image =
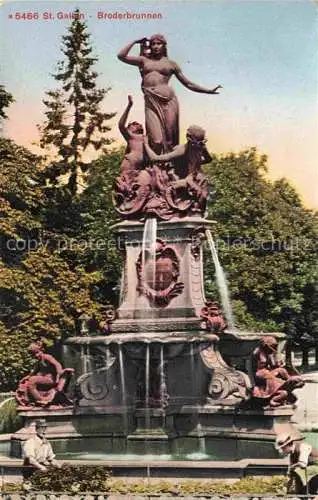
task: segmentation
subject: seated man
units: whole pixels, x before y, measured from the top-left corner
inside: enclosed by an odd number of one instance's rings
[[[45,437],[47,426],[45,419],[37,419],[35,425],[36,435],[30,438],[24,443],[23,450],[23,456],[24,458],[23,467],[24,465],[23,474],[24,479],[28,479],[37,469],[46,473],[48,465],[60,468],[61,466],[55,459],[51,444],[47,440]]]

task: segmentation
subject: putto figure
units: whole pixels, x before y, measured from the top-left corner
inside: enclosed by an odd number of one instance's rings
[[[200,315],[205,322],[207,330],[217,335],[224,333],[224,332],[227,327],[227,325],[223,317],[222,312],[217,302],[213,301],[208,301],[205,306],[201,309],[201,313]]]
[[[63,368],[61,364],[51,355],[44,352],[43,342],[39,341],[30,345],[29,349],[31,353],[37,358],[38,362],[33,372],[22,379],[16,391],[16,399],[20,407],[45,407],[49,406],[62,407],[69,406],[73,404],[66,394],[67,388],[74,370],[70,368]]]
[[[121,165],[120,175],[115,182],[115,206],[117,211],[122,215],[133,215],[142,208],[151,189],[151,175],[144,168],[144,143],[143,126],[139,123],[134,121],[126,125],[130,110],[133,104],[132,96],[129,95],[127,106],[120,119],[118,125],[120,131],[127,143],[125,155]]]
[[[263,406],[278,407],[283,405],[295,403],[297,399],[293,392],[295,389],[303,387],[305,383],[297,372],[287,369],[278,358],[277,351],[277,341],[275,337],[269,335],[263,337],[260,346],[256,348],[253,354],[253,365],[255,381],[255,385],[253,389],[253,397],[257,399]]]
[[[118,58],[122,61],[128,64],[138,66],[142,77],[142,90],[144,95],[145,107],[145,116],[146,130],[151,148],[158,154],[170,151],[179,143],[179,107],[178,100],[173,90],[169,85],[170,77],[174,74],[180,82],[187,88],[195,92],[210,94],[217,94],[221,86],[219,85],[212,89],[208,89],[192,82],[183,74],[179,66],[168,58],[167,51],[167,43],[165,37],[159,33],[151,37],[149,41],[145,38],[133,41],[122,49],[118,54]],[[136,56],[129,55],[130,51],[135,44],[141,44],[140,55]]]
[[[175,212],[179,212],[180,216],[187,215],[187,212],[204,215],[209,192],[207,180],[201,169],[202,164],[209,163],[212,159],[206,148],[205,132],[200,126],[192,125],[187,130],[187,140],[186,144],[175,146],[171,152],[166,153],[159,155],[153,151],[145,137],[145,148],[151,162],[169,162],[173,161],[175,165],[174,172],[170,176],[165,186],[162,181],[161,191],[169,207]],[[155,178],[163,180],[165,178],[158,172]]]
[[[120,173],[122,178],[127,179],[127,183],[129,184],[136,170],[140,170],[143,166],[144,155],[143,154],[144,149],[143,126],[139,123],[135,121],[131,122],[127,125],[126,124],[130,110],[133,105],[133,100],[131,94],[128,97],[128,103],[126,108],[119,121],[119,129],[127,144],[125,155],[122,163]]]

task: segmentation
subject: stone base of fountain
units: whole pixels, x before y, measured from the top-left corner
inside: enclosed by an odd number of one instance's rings
[[[148,235],[149,241],[145,242],[144,223],[126,221],[116,225],[119,247],[125,251],[125,263],[122,280],[120,305],[110,335],[70,337],[64,344],[63,365],[75,369],[74,409],[33,409],[20,411],[26,425],[13,436],[11,451],[14,456],[19,456],[22,442],[33,432],[32,422],[37,418],[45,417],[49,424],[48,435],[58,456],[69,458],[73,455],[88,459],[90,455],[126,458],[127,454],[177,457],[190,460],[194,456],[212,460],[236,460],[244,458],[277,458],[273,444],[278,432],[295,432],[290,421],[293,411],[290,406],[273,409],[251,409],[243,405],[250,399],[253,380],[251,354],[258,345],[262,334],[239,332],[221,332],[217,335],[209,333],[202,312],[205,305],[202,248],[205,232],[214,222],[193,217],[159,223],[156,232]],[[272,334],[282,342],[285,335]]]
[[[95,412],[87,412],[76,414],[70,410],[60,411],[46,410],[22,412],[25,422],[24,427],[14,434],[11,440],[11,456],[21,457],[21,444],[34,433],[33,423],[36,418],[45,417],[48,423],[47,437],[52,443],[55,452],[59,458],[72,458],[92,459],[98,455],[100,459],[127,459],[127,455],[161,455],[190,461],[192,453],[200,460],[238,460],[246,458],[262,458],[267,459],[278,458],[273,445],[277,434],[283,432],[296,432],[290,421],[293,411],[292,407],[283,407],[275,410],[245,411],[236,410],[230,407],[205,405],[201,406],[185,405],[181,408],[169,409],[137,409],[109,408],[107,412],[97,408]]]
[[[166,333],[143,337],[128,334],[89,338],[81,337],[69,339],[65,347],[65,358],[68,366],[73,366],[77,372],[82,373],[77,380],[77,401],[74,409],[36,409],[20,412],[25,422],[24,427],[13,436],[11,443],[11,454],[16,457],[21,455],[21,443],[34,432],[33,423],[36,418],[45,417],[48,422],[48,438],[52,440],[55,452],[62,458],[99,456],[124,460],[129,455],[138,456],[149,455],[173,457],[184,460],[190,460],[194,457],[204,460],[239,460],[245,458],[277,458],[273,444],[278,433],[295,431],[290,421],[294,410],[289,406],[275,409],[249,410],[240,408],[248,396],[248,375],[226,364],[219,351],[218,337],[201,331],[200,335],[181,335],[167,336]]]

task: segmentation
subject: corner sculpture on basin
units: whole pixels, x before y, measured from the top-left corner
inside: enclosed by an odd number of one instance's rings
[[[117,56],[120,60],[139,69],[145,102],[145,128],[137,122],[126,123],[133,104],[131,95],[118,125],[127,145],[119,176],[114,182],[114,202],[121,221],[113,227],[117,237],[118,248],[124,255],[119,306],[111,325],[94,334],[84,327],[81,334],[67,338],[63,347],[63,366],[59,365],[49,387],[40,388],[43,380],[26,377],[17,390],[17,400],[26,425],[12,437],[12,453],[18,455],[21,442],[29,436],[33,420],[41,415],[49,422],[48,437],[55,441],[55,450],[80,452],[97,451],[112,454],[143,453],[181,455],[202,451],[202,437],[206,455],[220,460],[250,457],[272,458],[276,457],[273,443],[278,432],[294,430],[290,421],[295,400],[293,390],[303,385],[301,378],[281,365],[278,354],[284,343],[285,335],[281,333],[265,334],[237,331],[228,327],[217,302],[206,300],[204,293],[203,244],[209,231],[213,232],[215,222],[204,218],[210,189],[201,166],[211,160],[206,147],[205,130],[199,125],[188,126],[185,144],[179,144],[179,110],[177,98],[168,82],[173,75],[190,90],[211,95],[219,94],[220,85],[210,90],[189,81],[176,64],[167,57],[167,42],[162,35],[155,35],[148,39],[138,40],[124,47]],[[140,46],[140,55],[129,55],[135,44]],[[52,391],[46,400],[41,391]],[[73,397],[65,395],[68,385]]]

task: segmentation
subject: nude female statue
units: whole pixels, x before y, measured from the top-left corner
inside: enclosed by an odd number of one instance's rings
[[[142,77],[142,90],[144,94],[145,106],[145,116],[146,130],[151,148],[158,154],[171,151],[179,142],[179,108],[177,98],[173,90],[169,85],[169,81],[172,75],[175,75],[180,82],[187,88],[195,92],[210,94],[218,94],[219,85],[211,90],[198,85],[188,80],[176,63],[170,60],[167,56],[167,43],[163,35],[157,34],[149,38],[149,51],[140,50],[143,55],[135,56],[128,55],[134,45],[139,43],[143,48],[147,39],[135,40],[123,48],[118,54],[118,58],[122,61],[128,64],[138,66]]]

